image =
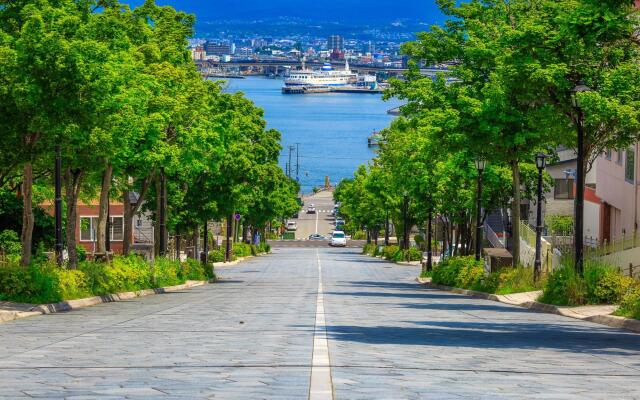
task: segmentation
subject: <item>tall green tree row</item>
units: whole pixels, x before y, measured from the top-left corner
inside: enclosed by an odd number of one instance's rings
[[[99,215],[96,236],[98,252],[106,250],[108,204],[116,197],[124,202],[124,253],[130,252],[134,216],[144,207],[158,218],[161,211],[168,210],[167,226],[174,228],[206,219],[219,218],[243,207],[248,211],[258,204],[263,215],[251,215],[257,223],[286,214],[295,200],[295,185],[284,177],[277,164],[280,137],[278,132],[266,130],[262,112],[241,96],[224,94],[218,84],[202,80],[191,59],[187,40],[193,33],[194,16],[158,5],[152,0],[133,10],[118,1],[78,0],[26,0],[22,1],[0,1],[0,78],[0,126],[5,134],[0,145],[0,184],[3,189],[18,189],[24,210],[21,237],[23,266],[31,262],[34,219],[33,185],[35,180],[50,188],[56,148],[61,150],[64,184],[66,245],[71,269],[77,267],[76,238],[77,205],[80,199],[99,199]]]

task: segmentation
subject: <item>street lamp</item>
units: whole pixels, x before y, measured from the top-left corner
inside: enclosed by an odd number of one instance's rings
[[[575,225],[574,239],[575,255],[575,268],[577,273],[582,275],[584,270],[583,265],[583,241],[584,219],[584,201],[585,179],[585,160],[584,137],[584,117],[579,94],[592,90],[581,81],[571,90],[571,100],[576,114],[577,136],[577,161],[576,184],[576,196],[574,213]]]
[[[407,226],[408,224],[408,193],[406,189],[403,192],[403,246],[403,250],[408,250],[408,243],[409,245],[408,236],[408,231],[409,231]]]
[[[542,225],[542,193],[543,171],[546,167],[546,163],[547,155],[540,153],[536,155],[536,165],[538,169],[537,203],[536,233],[535,261],[534,264],[534,280],[536,283],[539,279],[541,270],[541,238],[543,226]]]
[[[430,194],[429,198],[428,221],[427,244],[427,272],[430,272],[432,269],[432,229],[433,207],[433,198]]]
[[[485,158],[481,157],[476,159],[475,164],[478,172],[477,189],[477,203],[476,218],[477,222],[476,235],[475,257],[476,261],[480,261],[481,251],[481,247],[482,231],[483,227],[481,213],[482,187],[482,176],[484,171],[486,167],[487,162]]]

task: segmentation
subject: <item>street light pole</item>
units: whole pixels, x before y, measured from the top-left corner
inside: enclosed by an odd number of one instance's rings
[[[389,239],[390,233],[389,231],[390,227],[389,218],[389,214],[388,210],[389,209],[385,210],[385,236],[384,240],[385,242],[385,246],[389,246]]]
[[[404,250],[408,250],[408,234],[409,230],[407,226],[408,224],[408,195],[406,191],[403,194],[403,244],[402,249]]]
[[[483,158],[478,158],[476,161],[476,167],[478,172],[477,189],[477,195],[476,226],[475,251],[475,260],[479,262],[481,255],[481,250],[482,230],[483,228],[481,211],[482,203],[482,184],[483,172],[486,166],[486,160]]]
[[[209,235],[208,224],[208,220],[205,220],[204,229],[204,240],[203,251],[204,253],[202,258],[202,262],[205,267],[206,268],[208,264],[209,242]]]
[[[536,165],[538,169],[537,201],[536,231],[536,244],[535,251],[534,274],[534,283],[539,281],[541,270],[541,238],[543,226],[542,225],[542,194],[543,172],[546,166],[546,160],[547,156],[540,152],[536,157]]]
[[[582,276],[584,271],[584,245],[583,241],[584,235],[584,201],[585,179],[585,159],[584,136],[584,116],[578,94],[592,90],[582,82],[579,82],[577,86],[572,90],[572,101],[576,113],[577,125],[577,165],[576,182],[575,219],[574,237],[575,257],[575,268],[577,273]]]
[[[430,272],[432,269],[432,229],[433,207],[433,199],[434,198],[430,197],[429,202],[428,221],[427,244],[427,272]]]
[[[61,267],[63,263],[63,252],[62,229],[62,204],[61,181],[61,149],[60,145],[56,145],[55,152],[56,150],[55,163],[55,198],[54,203],[55,211],[54,209],[55,217],[55,254],[58,267]]]

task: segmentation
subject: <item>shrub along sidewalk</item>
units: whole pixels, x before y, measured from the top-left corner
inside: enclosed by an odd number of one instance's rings
[[[482,261],[477,261],[472,257],[454,257],[443,261],[434,267],[429,280],[421,280],[421,282],[429,282],[433,287],[529,308],[540,311],[555,313],[571,317],[628,329],[640,332],[640,322],[619,317],[640,319],[640,282],[628,277],[623,276],[614,268],[598,263],[586,263],[584,277],[579,277],[571,267],[559,268],[536,284],[533,280],[532,268],[506,268],[490,274],[485,273]]]
[[[380,257],[393,262],[413,262],[422,260],[422,253],[418,248],[412,247],[407,250],[401,250],[399,246],[395,245],[383,246],[378,246],[372,243],[370,244],[366,244],[363,248],[362,254],[369,255],[375,257]]]

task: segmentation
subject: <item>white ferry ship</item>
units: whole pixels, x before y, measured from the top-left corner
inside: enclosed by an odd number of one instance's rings
[[[357,74],[351,72],[347,61],[343,71],[334,70],[330,63],[325,63],[323,67],[319,70],[310,70],[305,68],[303,63],[303,69],[300,71],[291,71],[289,77],[284,80],[285,88],[289,87],[294,88],[300,86],[308,88],[319,87],[338,87],[356,84],[358,78]]]

